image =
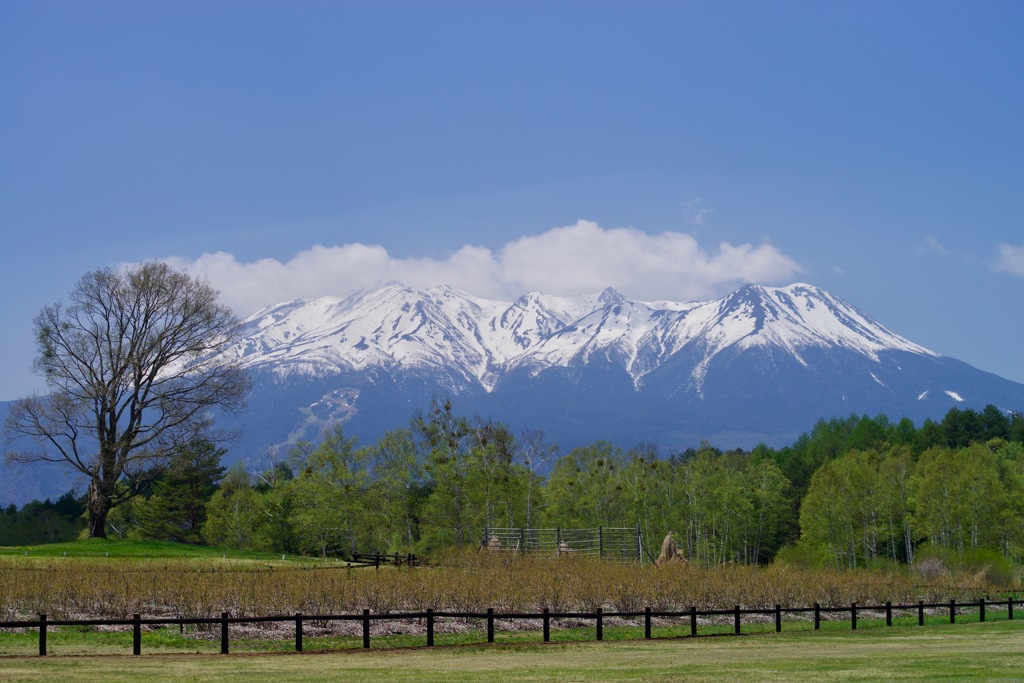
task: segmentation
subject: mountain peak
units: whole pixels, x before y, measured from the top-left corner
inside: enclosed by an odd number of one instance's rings
[[[599,295],[598,300],[603,306],[610,306],[619,305],[628,302],[628,299],[615,289],[609,286]]]

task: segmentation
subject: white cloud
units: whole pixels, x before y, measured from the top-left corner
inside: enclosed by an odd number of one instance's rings
[[[1024,245],[1018,246],[1003,243],[998,246],[1000,255],[997,261],[994,263],[993,268],[998,271],[1008,272],[1017,276],[1024,277]]]
[[[684,210],[687,215],[687,219],[690,224],[696,226],[704,225],[705,217],[712,212],[712,208],[702,206],[702,201],[699,197],[695,197],[684,205]]]
[[[918,248],[918,253],[935,252],[944,255],[950,254],[947,250],[936,237],[930,235],[925,237],[924,241]]]
[[[653,235],[634,228],[604,228],[590,221],[579,221],[575,225],[555,228],[539,235],[520,237],[496,250],[466,245],[442,259],[392,257],[384,247],[357,243],[328,247],[317,245],[284,262],[269,258],[243,263],[227,252],[208,253],[192,260],[175,257],[167,260],[172,266],[206,276],[221,293],[223,301],[244,316],[266,305],[297,298],[337,295],[395,280],[417,288],[447,284],[486,298],[510,299],[533,289],[556,295],[597,292],[611,285],[631,297],[652,300],[687,300],[713,298],[749,282],[764,284],[784,283],[801,270],[795,261],[767,242],[759,245],[721,243],[711,252],[701,247],[693,236],[675,231]]]

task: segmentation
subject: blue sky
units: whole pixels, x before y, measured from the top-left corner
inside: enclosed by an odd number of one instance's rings
[[[160,258],[208,276],[240,315],[293,296],[336,294],[391,278],[422,286],[446,282],[495,299],[538,288],[554,294],[614,287],[637,298],[684,300],[720,296],[748,280],[775,286],[801,280],[826,288],[916,343],[1024,383],[1024,2],[528,2],[63,2],[0,0],[0,288],[5,331],[0,337],[0,399],[15,399],[43,386],[29,371],[35,351],[30,322],[40,308],[65,296],[82,274],[102,266]]]

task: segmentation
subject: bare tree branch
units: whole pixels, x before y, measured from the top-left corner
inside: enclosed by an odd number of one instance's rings
[[[121,271],[102,269],[85,275],[70,292],[68,306],[60,302],[43,308],[35,320],[38,353],[33,369],[46,380],[50,394],[21,399],[13,405],[4,426],[7,459],[14,462],[59,462],[89,477],[90,534],[104,537],[106,517],[112,507],[128,498],[160,471],[176,448],[199,437],[215,442],[212,414],[218,410],[233,412],[243,409],[251,383],[238,364],[219,355],[233,340],[239,322],[231,311],[217,302],[217,293],[203,280],[176,272],[163,263],[146,263]]]

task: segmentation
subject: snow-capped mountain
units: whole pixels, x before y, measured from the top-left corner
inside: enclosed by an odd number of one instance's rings
[[[375,290],[358,292],[346,298],[325,297],[279,304],[258,312],[247,320],[236,352],[246,366],[256,369],[268,368],[282,379],[291,376],[321,377],[377,367],[413,370],[436,369],[453,376],[453,392],[474,384],[492,392],[506,373],[524,366],[536,375],[548,368],[585,364],[600,356],[621,365],[640,389],[645,377],[669,358],[689,348],[701,356],[689,380],[699,389],[715,356],[727,350],[770,346],[784,350],[804,366],[803,348],[843,348],[877,361],[879,352],[897,350],[932,356],[939,355],[900,337],[825,291],[802,283],[778,289],[748,285],[718,301],[685,303],[632,301],[610,288],[595,296],[557,297],[531,292],[510,303],[483,299],[446,286],[418,291],[393,282]]]
[[[422,290],[393,283],[341,297],[294,301],[268,307],[245,321],[242,338],[231,350],[258,379],[246,426],[248,452],[302,438],[315,439],[325,427],[340,421],[366,442],[387,430],[406,425],[414,410],[428,407],[432,397],[451,397],[462,414],[480,414],[520,428],[541,429],[565,448],[603,438],[628,446],[644,440],[669,449],[688,447],[705,438],[724,447],[787,443],[823,417],[884,413],[893,418],[940,418],[954,405],[981,407],[990,402],[1008,410],[1024,410],[1024,387],[931,351],[893,332],[834,295],[805,283],[781,287],[745,286],[721,299],[707,302],[635,301],[611,289],[591,296],[557,297],[533,291],[513,301],[492,301],[445,286]]]
[[[301,300],[270,307],[250,316],[243,330],[244,338],[236,349],[246,366],[259,369],[269,368],[280,378],[295,376],[317,377],[378,367],[414,370],[436,369],[453,376],[452,391],[477,383],[488,390],[493,389],[501,374],[526,352],[595,308],[601,297],[550,297],[534,292],[510,303],[485,300],[446,286],[423,290],[412,289],[393,282],[378,289],[354,293],[346,298],[324,297],[308,301]]]

